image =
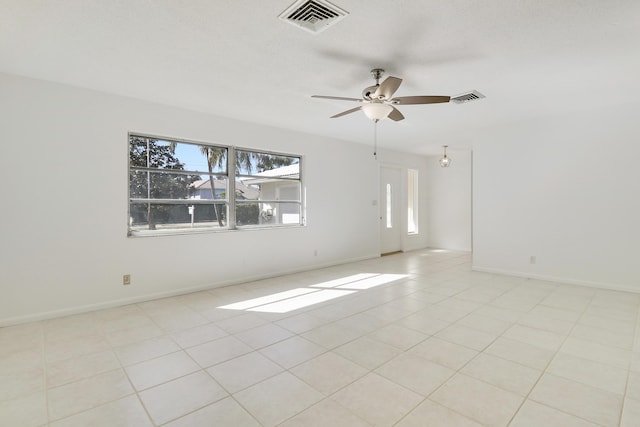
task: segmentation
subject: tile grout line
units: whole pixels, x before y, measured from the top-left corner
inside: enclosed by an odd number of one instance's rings
[[[531,394],[536,387],[547,372],[548,368],[553,362],[557,356],[564,344],[569,338],[574,328],[578,325],[579,321],[584,315],[595,298],[596,292],[594,291],[588,304],[586,304],[582,311],[580,316],[574,323],[571,329],[562,342],[555,351],[553,356],[546,365],[540,376],[531,388],[518,408],[514,413],[507,424],[508,427],[512,423],[524,404],[528,401]],[[583,420],[589,422],[596,424],[595,422],[556,408],[551,408]],[[545,406],[551,407],[544,403],[533,400],[532,401]]]
[[[625,389],[619,415],[619,426],[622,426],[623,419],[626,403],[628,398],[627,395],[629,387],[630,380],[632,373],[633,353],[633,349],[635,348],[638,337],[638,322],[640,322],[640,311],[636,307],[636,319],[633,332],[634,338],[632,342],[631,353],[631,357],[628,364],[627,375],[625,385]]]
[[[47,426],[51,423],[50,411],[49,390],[48,370],[48,366],[46,358],[46,338],[45,327],[44,323],[40,323],[41,343],[41,355],[44,377],[44,391],[46,410],[46,414]]]
[[[451,411],[467,419],[480,423],[479,420],[473,419],[466,415],[461,413],[454,409],[441,404],[435,401],[430,400],[430,397],[443,387],[456,375],[462,375],[469,376],[461,371],[481,354],[499,338],[504,334],[506,330],[494,338],[491,342],[484,346],[482,350],[477,350],[473,348],[465,346],[461,344],[452,342],[444,338],[438,338],[435,333],[431,336],[453,344],[458,345],[477,352],[474,356],[458,368],[454,370],[454,373],[430,393],[414,408],[402,417],[398,422],[405,418],[416,408],[428,400],[446,408]],[[476,309],[442,329],[443,330],[452,325],[456,324],[461,320],[476,312]],[[502,390],[502,388],[486,382],[486,381],[472,377],[471,378]],[[489,301],[493,301],[501,296],[509,292],[511,290],[507,290],[498,296]],[[491,303],[489,302],[482,304],[483,307]],[[459,292],[451,296],[452,297],[460,293]]]
[[[456,324],[461,320],[476,312],[477,309],[470,312],[461,318],[456,320],[432,335],[420,343],[418,343],[408,350],[412,349],[431,338],[437,338],[449,343],[461,346],[477,352],[478,353],[458,368],[454,369],[445,366],[446,368],[450,369],[454,372],[437,387],[427,395],[413,408],[401,417],[394,425],[396,425],[408,416],[418,407],[428,400],[451,411],[469,420],[476,421],[466,415],[461,413],[454,409],[443,405],[437,402],[430,400],[430,397],[443,387],[456,375],[467,375],[460,371],[479,356],[482,353],[502,335],[499,335],[480,351],[457,343],[454,343],[444,338],[436,337],[436,334],[452,325]],[[441,301],[440,302],[450,299],[464,291],[462,290]],[[490,301],[492,301],[498,298],[497,296]],[[482,305],[483,306],[489,304],[488,302]],[[431,362],[439,365],[443,366],[435,362]],[[509,291],[505,291],[502,295]],[[483,381],[485,384],[489,384]]]

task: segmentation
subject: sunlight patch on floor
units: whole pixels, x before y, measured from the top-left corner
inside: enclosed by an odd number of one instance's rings
[[[312,285],[310,287],[330,288],[346,285],[354,282],[373,277],[379,275],[374,273],[361,273],[359,274],[353,275],[337,279]]]
[[[275,313],[284,313],[337,298],[357,292],[350,290],[321,290],[297,297],[288,299],[274,303],[261,306],[249,309],[248,311]]]
[[[396,281],[408,277],[408,275],[400,274],[381,274],[366,279],[351,283],[338,286],[340,289],[344,288],[362,290],[367,289]]]
[[[298,288],[288,291],[282,292],[239,302],[219,307],[218,308],[226,309],[241,310],[249,309],[255,307],[283,300],[312,292],[316,292],[316,290],[307,288]]]
[[[257,312],[284,313],[355,293],[359,290],[363,290],[389,283],[406,278],[407,274],[393,274],[361,273],[312,285],[308,288],[298,288],[261,297],[217,307],[222,309],[243,310]],[[332,289],[313,289],[315,288],[334,288]]]

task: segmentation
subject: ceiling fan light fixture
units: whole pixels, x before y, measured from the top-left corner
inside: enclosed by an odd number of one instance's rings
[[[447,96],[403,96],[394,98],[393,96],[400,86],[403,80],[400,78],[392,76],[387,77],[383,82],[379,81],[385,70],[378,68],[374,68],[371,72],[372,76],[376,81],[376,85],[365,88],[362,93],[362,98],[354,98],[333,96],[317,95],[312,95],[312,98],[316,98],[356,102],[362,105],[331,116],[331,118],[337,118],[362,110],[368,118],[376,122],[385,118],[395,121],[400,121],[405,119],[404,115],[393,105],[415,105],[428,104],[447,103],[451,101],[451,97]]]
[[[393,107],[387,104],[378,102],[372,102],[366,104],[362,106],[362,110],[369,119],[376,121],[378,121],[385,118],[393,111]]]
[[[445,168],[449,167],[451,163],[451,159],[448,157],[446,153],[447,145],[444,145],[444,154],[442,158],[439,161],[441,167]]]

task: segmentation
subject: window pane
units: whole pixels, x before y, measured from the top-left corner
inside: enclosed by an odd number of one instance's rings
[[[184,163],[184,169],[189,171],[204,172],[209,172],[211,167],[211,173],[219,173],[226,174],[227,170],[227,149],[223,147],[212,146],[208,145],[199,145],[182,143],[178,143],[176,150],[176,154]]]
[[[183,164],[175,153],[176,143],[172,143],[168,141],[146,138],[130,137],[130,162],[132,167],[145,167],[163,169],[173,169],[184,170]]]
[[[166,199],[186,199],[192,196],[194,192],[194,183],[198,181],[201,177],[197,175],[191,175],[161,172],[135,171],[130,174],[130,198],[137,198]]]
[[[130,203],[130,230],[144,230],[181,229],[199,227],[226,227],[227,206],[223,203],[212,205],[160,204]]]
[[[280,155],[243,150],[236,150],[236,175],[254,175],[274,177],[285,177],[299,179],[299,169],[300,157]]]
[[[147,167],[151,168],[181,170],[206,173],[215,173],[226,174],[227,168],[227,148],[207,145],[202,145],[158,139],[130,136],[130,164],[131,168],[142,167]]]
[[[248,201],[236,201],[236,221],[238,226],[255,225],[271,225],[294,224],[300,224],[301,220],[301,205],[297,203],[287,203],[273,202],[267,203]]]
[[[130,136],[130,167],[147,167],[147,139],[142,137]]]
[[[295,201],[301,201],[301,185],[299,181],[295,181],[269,178],[265,179],[260,179],[249,178],[245,179],[236,179],[236,200],[252,200]]]
[[[255,225],[260,224],[260,207],[258,202],[247,202],[245,203],[236,203],[236,222],[237,226],[250,225]]]
[[[276,205],[277,216],[278,223],[283,224],[301,224],[301,214],[300,212],[301,208],[300,204],[294,203],[280,203]]]
[[[235,179],[235,190],[236,200],[258,200],[260,197],[260,185],[247,185],[243,180]]]
[[[228,192],[228,184],[227,179],[217,178],[211,179],[203,179],[194,181],[190,186],[189,198],[198,199],[205,199],[210,200],[214,199],[219,200],[225,200]],[[212,182],[213,184],[213,191],[212,188]]]
[[[284,181],[276,184],[276,190],[277,200],[288,201],[300,201],[301,197],[300,186],[300,182],[293,183]]]
[[[392,189],[391,184],[387,184],[386,187],[386,228],[392,228]]]
[[[130,186],[130,198],[148,198],[149,181],[148,176],[146,172],[130,172],[130,176],[129,180]]]

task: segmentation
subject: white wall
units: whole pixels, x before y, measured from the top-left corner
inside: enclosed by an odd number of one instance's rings
[[[639,108],[635,105],[601,108],[560,116],[540,118],[489,130],[478,138],[474,147],[474,246],[473,265],[476,270],[502,272],[574,283],[640,291],[640,269],[638,265],[640,234],[640,177]],[[530,264],[530,256],[536,256],[536,264]]]
[[[48,317],[257,278],[379,255],[378,208],[371,203],[378,198],[378,162],[372,158],[371,147],[262,126],[67,86],[0,74],[0,104],[2,155],[0,198],[3,202],[0,221],[0,325]],[[304,156],[304,175],[307,199],[308,227],[138,238],[127,238],[128,131],[300,154]],[[416,163],[415,156],[387,153],[399,162]],[[122,274],[132,274],[132,286],[122,286]]]
[[[457,151],[448,149],[448,155],[451,159],[451,165],[447,168],[442,168],[438,161],[442,155],[428,157],[427,164],[426,189],[428,212],[428,247],[453,250],[472,251],[472,208],[471,183],[472,155],[470,151]]]

